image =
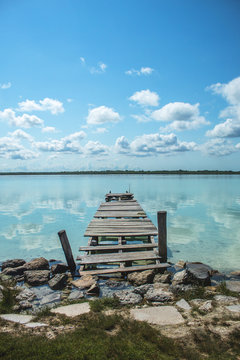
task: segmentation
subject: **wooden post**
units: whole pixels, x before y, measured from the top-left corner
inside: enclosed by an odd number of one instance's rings
[[[160,262],[166,262],[167,260],[167,233],[166,220],[167,212],[165,211],[159,211],[157,212],[158,232],[158,250],[159,256],[161,256]]]
[[[68,266],[72,274],[74,274],[76,269],[76,264],[73,257],[72,252],[67,235],[65,230],[62,230],[58,232],[59,240],[60,238],[61,243],[66,259]]]

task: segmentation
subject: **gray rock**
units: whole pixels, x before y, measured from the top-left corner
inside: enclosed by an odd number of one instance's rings
[[[232,281],[228,280],[230,281],[226,281],[226,285],[227,289],[233,292],[235,292],[240,293],[240,281]]]
[[[21,259],[11,259],[13,260],[8,260],[2,263],[2,271],[6,268],[14,268],[24,265],[26,263],[25,260]]]
[[[187,282],[187,272],[185,268],[184,270],[182,270],[174,274],[172,281],[172,284],[175,285],[182,284],[186,284]]]
[[[186,263],[187,279],[187,283],[196,284],[196,285],[205,286],[210,286],[211,284],[210,273],[211,275],[212,269],[212,268],[207,265],[200,263]]]
[[[145,270],[147,271],[135,272],[128,274],[127,278],[130,283],[136,286],[140,286],[140,285],[152,283],[155,273],[155,271],[153,270]]]
[[[191,307],[185,299],[183,299],[179,300],[176,304],[176,306],[177,306],[181,309],[188,311],[191,310]]]
[[[21,301],[19,303],[20,309],[24,310],[32,308],[32,304],[28,301],[26,300]]]
[[[38,288],[36,287],[31,288],[31,292],[32,290],[36,295],[37,298],[40,299],[47,295],[55,293],[48,285],[45,285]]]
[[[48,283],[51,289],[56,290],[60,290],[66,287],[68,278],[67,274],[55,274],[48,282]]]
[[[28,315],[11,314],[3,314],[5,315],[0,315],[1,318],[7,321],[13,322],[16,323],[24,324],[29,322],[32,321],[33,317],[34,316]]]
[[[61,274],[66,272],[67,270],[68,272],[68,266],[64,263],[57,263],[59,264],[55,264],[51,266],[51,273],[55,275],[56,274]]]
[[[30,261],[30,262],[25,263],[24,268],[25,266],[26,270],[49,270],[49,264],[47,260],[45,258],[41,257]]]
[[[49,270],[31,270],[29,271],[25,271],[24,276],[25,281],[30,285],[33,286],[37,286],[45,284],[48,282],[50,274]]]
[[[84,298],[84,293],[81,291],[75,290],[77,291],[70,292],[72,293],[68,296],[68,300],[76,300]]]
[[[90,296],[98,296],[100,291],[100,289],[97,283],[94,283],[87,291],[87,295]]]
[[[236,270],[238,271],[234,271],[230,273],[230,275],[237,276],[239,276],[240,278],[240,270]]]
[[[57,308],[51,309],[51,312],[59,314],[63,314],[67,316],[72,317],[78,316],[83,314],[88,313],[91,311],[90,306],[88,302],[86,302],[79,304],[75,304],[63,306]]]
[[[17,276],[22,276],[26,270],[25,265],[21,266],[12,268],[5,268],[2,273],[5,275],[10,276],[16,277]]]
[[[204,301],[204,302],[199,308],[199,310],[204,312],[208,312],[212,310],[212,300],[206,300],[208,301]]]
[[[46,327],[48,326],[48,325],[44,323],[34,322],[30,322],[23,325],[26,327],[29,328]]]
[[[89,275],[85,275],[80,278],[80,279],[72,281],[72,284],[76,287],[82,289],[87,289],[91,287],[92,285],[96,283],[96,277]]]
[[[125,290],[120,291],[116,292],[112,295],[120,301],[120,303],[125,305],[128,304],[137,304],[141,302],[142,300],[142,296],[131,291]]]
[[[171,274],[169,273],[165,273],[167,274],[156,274],[154,277],[154,278],[153,282],[155,283],[159,283],[170,284],[171,280]]]
[[[17,295],[16,298],[17,301],[25,301],[23,300],[32,301],[35,297],[36,299],[36,294],[31,290],[27,288],[25,288],[20,292],[21,293]]]
[[[164,302],[171,301],[173,298],[173,293],[160,288],[158,289],[149,289],[145,295],[144,298],[149,301],[154,302]]]
[[[240,313],[240,306],[238,303],[237,305],[233,305],[225,306],[226,309],[232,312],[235,312]]]
[[[195,286],[188,284],[189,285],[179,284],[175,284],[177,285],[172,284],[169,288],[169,290],[173,292],[175,294],[179,294],[184,293],[188,291],[191,291],[195,289]]]
[[[149,307],[138,309],[131,309],[130,312],[131,316],[135,319],[139,321],[146,321],[149,323],[162,326],[171,325],[176,325],[183,324],[184,320],[182,316],[174,306],[155,306],[153,307]]]
[[[139,295],[144,296],[144,293],[145,295],[147,291],[151,288],[153,288],[153,285],[151,284],[145,284],[140,286],[139,286],[133,289],[133,292],[137,294],[141,294]]]
[[[223,305],[230,305],[239,301],[238,300],[236,297],[221,295],[216,295],[215,294],[214,299],[218,304]]]
[[[54,292],[50,294],[43,297],[40,301],[41,302],[39,302],[41,306],[45,305],[46,306],[50,304],[56,303],[60,302],[61,298],[61,294],[56,292]]]

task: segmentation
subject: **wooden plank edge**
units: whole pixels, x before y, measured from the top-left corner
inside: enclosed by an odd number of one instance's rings
[[[109,274],[121,272],[129,272],[142,271],[152,269],[158,269],[170,267],[171,265],[167,263],[159,263],[161,264],[149,265],[143,265],[120,268],[120,267],[116,269],[103,269],[87,270],[81,271],[79,272],[80,276],[86,275],[105,274]]]

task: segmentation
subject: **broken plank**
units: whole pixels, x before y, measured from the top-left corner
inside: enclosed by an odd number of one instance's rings
[[[117,273],[121,272],[131,272],[148,270],[153,269],[163,269],[171,266],[167,263],[159,263],[161,264],[145,265],[133,266],[122,268],[115,268],[88,270],[81,271],[79,272],[80,276],[87,275],[100,275]]]

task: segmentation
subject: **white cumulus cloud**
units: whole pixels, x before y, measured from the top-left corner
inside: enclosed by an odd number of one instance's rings
[[[45,126],[47,127],[43,127],[42,130],[43,133],[51,133],[56,132],[56,128],[55,127]]]
[[[137,103],[138,104],[144,106],[158,106],[159,101],[159,97],[157,93],[155,92],[153,92],[148,89],[147,90],[143,90],[135,92],[129,99],[130,100]]]
[[[90,141],[85,145],[84,150],[87,155],[107,155],[109,151],[109,147],[97,141]]]
[[[206,155],[210,155],[220,157],[230,155],[235,152],[237,151],[237,147],[233,145],[231,141],[224,139],[214,138],[216,139],[211,139],[211,140],[199,146],[199,150],[200,150]]]
[[[12,86],[11,82],[6,83],[0,84],[0,88],[4,90],[7,89],[8,89]]]
[[[108,122],[112,122],[115,123],[120,121],[120,117],[119,113],[115,111],[111,108],[104,106],[99,106],[101,107],[97,107],[90,110],[89,111],[87,118],[87,123],[93,125],[97,124],[98,125],[103,124]]]
[[[44,99],[37,102],[34,100],[30,100],[28,99],[25,101],[18,103],[19,107],[19,109],[17,110],[24,112],[24,111],[28,112],[37,111],[49,111],[53,114],[56,115],[64,112],[64,108],[62,103],[58,100],[49,98],[44,98]]]
[[[225,84],[219,83],[213,84],[206,89],[211,91],[215,94],[219,94],[228,102],[229,106],[228,106],[220,112],[219,117],[220,119],[225,118],[226,120],[218,124],[211,130],[207,131],[206,135],[211,137],[228,138],[240,137],[240,77],[238,77]]]
[[[11,109],[5,109],[4,111],[0,111],[0,120],[6,121],[8,123],[12,126],[20,127],[25,128],[29,128],[37,126],[43,126],[43,120],[34,115],[24,114],[20,116],[17,116],[15,112]]]
[[[144,75],[148,75],[153,74],[151,73],[155,70],[153,68],[149,67],[141,67],[140,70],[132,69],[126,71],[125,73],[128,75],[135,75],[139,76]]]
[[[35,142],[35,145],[39,150],[49,152],[53,152],[82,153],[83,151],[80,141],[86,137],[86,133],[84,131],[80,131],[69,135],[58,140],[57,139],[53,139],[49,141],[39,142]]]

